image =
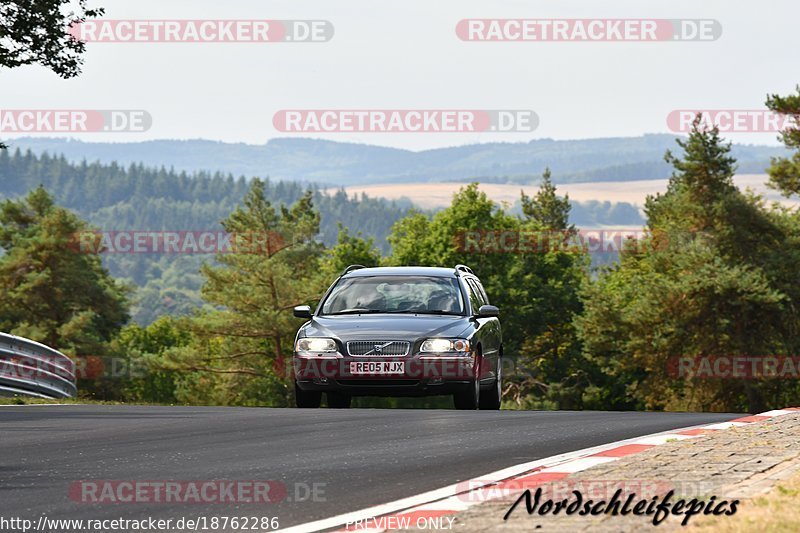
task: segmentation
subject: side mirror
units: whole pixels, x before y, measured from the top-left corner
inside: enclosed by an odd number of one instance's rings
[[[311,308],[307,305],[300,305],[302,306],[297,306],[293,308],[293,313],[294,317],[306,319],[312,318]]]
[[[491,305],[481,305],[478,311],[478,317],[482,318],[495,317],[499,317],[499,311],[498,307]]]

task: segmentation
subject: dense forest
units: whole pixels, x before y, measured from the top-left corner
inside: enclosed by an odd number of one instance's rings
[[[101,231],[200,231],[221,229],[220,223],[242,200],[250,186],[244,176],[236,179],[229,175],[200,173],[189,175],[163,169],[150,169],[140,165],[121,166],[95,163],[69,164],[64,157],[38,156],[28,153],[0,151],[0,195],[11,199],[23,195],[40,185],[50,192],[59,204],[76,212]],[[151,254],[105,254],[102,259],[113,276],[125,280],[138,289],[134,296],[133,319],[145,324],[164,314],[185,314],[201,303],[199,291],[201,282],[199,274],[201,263],[215,259],[206,255]],[[340,190],[328,195],[318,187],[296,183],[265,181],[265,195],[276,204],[291,204],[303,195],[307,188],[313,191],[315,204],[319,210],[323,221],[318,239],[327,245],[337,241],[338,223],[384,242],[394,222],[406,214],[411,204],[400,202],[389,202],[364,196],[353,199]]]
[[[190,231],[221,229],[220,223],[242,200],[250,187],[249,180],[228,175],[202,173],[190,174],[164,169],[154,169],[138,164],[125,167],[115,164],[88,163],[72,164],[63,156],[35,155],[30,152],[0,150],[0,197],[17,198],[41,185],[52,194],[58,204],[73,210],[101,231],[137,231],[154,230]],[[200,267],[203,262],[213,261],[213,257],[197,255],[151,254],[105,254],[102,260],[113,276],[127,281],[135,288],[133,313],[134,321],[147,325],[162,314],[186,314],[202,303],[200,296]],[[328,247],[336,243],[340,224],[356,235],[370,236],[385,256],[391,252],[387,238],[394,223],[408,214],[411,204],[407,201],[388,201],[362,195],[352,198],[339,189],[329,190],[312,184],[264,180],[264,195],[275,204],[292,204],[310,189],[321,218],[318,240]],[[594,202],[572,203],[571,221],[581,226],[614,225],[641,225],[643,221],[638,208],[629,203]],[[518,201],[511,211],[519,212],[521,208]]]

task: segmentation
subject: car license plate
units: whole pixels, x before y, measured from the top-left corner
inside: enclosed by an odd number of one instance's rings
[[[350,362],[350,373],[354,375],[391,375],[404,374],[404,362],[381,361],[377,362]]]

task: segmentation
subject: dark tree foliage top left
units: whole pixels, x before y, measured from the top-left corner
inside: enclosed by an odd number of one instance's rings
[[[103,16],[103,8],[87,9],[86,0],[3,0],[0,4],[0,69],[36,64],[45,66],[63,78],[70,78],[78,75],[83,62],[82,55],[85,49],[85,43],[74,38],[69,30],[72,25],[84,22],[88,18]],[[6,145],[0,141],[0,150],[7,149]]]
[[[85,49],[85,43],[76,39],[70,34],[69,29],[72,24],[84,22],[88,18],[101,16],[104,12],[102,8],[88,9],[85,0],[10,0],[0,3],[0,66],[10,68],[26,65],[38,64],[48,68],[63,78],[70,78],[78,75],[83,62],[82,55]]]

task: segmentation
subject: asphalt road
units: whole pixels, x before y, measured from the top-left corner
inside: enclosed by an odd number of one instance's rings
[[[610,412],[471,412],[443,410],[316,410],[188,407],[110,406],[0,406],[0,517],[81,519],[238,516],[278,517],[281,528],[387,502],[485,474],[512,465],[619,440],[686,426],[725,421],[742,415],[732,414]],[[252,504],[78,503],[69,497],[69,487],[79,480],[155,481],[162,480],[276,480],[286,484],[288,499],[279,504]]]

